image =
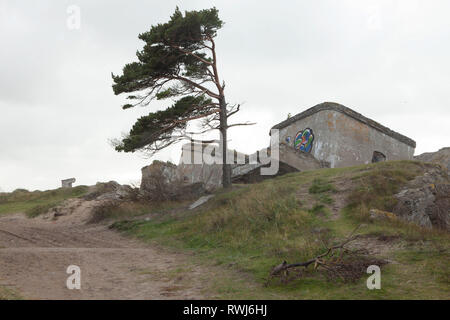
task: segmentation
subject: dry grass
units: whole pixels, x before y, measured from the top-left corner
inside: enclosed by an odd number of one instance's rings
[[[1,286],[0,287],[0,300],[21,300],[21,297],[17,294],[11,290],[5,287]]]
[[[399,162],[387,162],[382,166],[373,166],[368,170],[359,174],[355,175],[352,179],[355,186],[352,192],[348,197],[347,201],[351,209],[350,212],[358,219],[365,222],[369,221],[369,210],[374,208],[386,211],[392,211],[397,202],[394,196],[399,190],[401,186],[423,173],[424,165],[419,162],[409,162],[405,161],[402,167]]]
[[[31,192],[21,189],[17,191],[17,190],[11,193],[4,193],[0,194],[0,214],[23,212],[31,216],[35,216],[47,211],[50,208],[60,204],[67,199],[84,196],[88,191],[88,186],[76,186],[78,187],[64,189],[60,188],[55,190],[41,191],[35,191]]]
[[[423,172],[422,164],[410,161],[388,162],[342,169],[327,169],[291,174],[252,185],[248,185],[217,194],[215,198],[197,210],[150,221],[128,221],[116,223],[114,227],[145,240],[196,252],[196,257],[206,263],[222,266],[246,275],[251,283],[262,286],[270,269],[285,259],[289,263],[305,261],[324,251],[324,244],[330,245],[343,238],[358,224],[366,221],[366,209],[373,207],[386,210],[392,206],[392,196],[403,184]],[[229,283],[225,297],[296,298],[351,298],[362,299],[433,298],[445,297],[446,285],[435,277],[436,269],[441,270],[442,277],[449,275],[449,267],[433,259],[425,266],[418,282],[427,289],[419,293],[404,292],[405,285],[400,282],[406,277],[414,277],[414,265],[423,265],[407,254],[404,258],[409,267],[404,271],[391,264],[382,267],[384,290],[368,291],[363,278],[349,284],[337,279],[328,282],[326,272],[314,272],[303,270],[303,275],[287,284],[276,284],[256,292],[245,292],[245,285]],[[421,248],[421,243],[448,244],[449,236],[438,232],[429,231],[397,221],[368,222],[362,232],[367,235],[377,234],[387,239],[392,236]],[[328,201],[323,195],[333,197],[338,192],[330,181],[339,182],[343,177],[350,180],[353,186],[348,200],[351,204],[345,208],[344,213],[335,221],[324,219],[316,212],[323,209]],[[347,264],[341,266],[344,274],[347,270],[350,275],[359,274],[367,261],[359,260],[365,262],[353,264],[354,268]],[[300,190],[311,190],[312,201],[317,200],[317,206],[297,197]],[[407,247],[397,252],[414,252]],[[428,281],[435,281],[433,286],[428,285]],[[369,262],[378,258],[369,256]],[[237,293],[236,288],[243,291]]]

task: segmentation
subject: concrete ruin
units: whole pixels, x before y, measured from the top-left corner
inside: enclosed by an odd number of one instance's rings
[[[193,184],[202,182],[207,190],[212,190],[220,186],[222,182],[222,164],[218,163],[209,163],[202,161],[205,154],[208,154],[220,161],[223,159],[218,145],[194,143],[187,143],[182,146],[182,152],[177,170],[177,175],[187,184]],[[229,156],[233,163],[231,164],[232,170],[232,178],[246,173],[260,166],[256,164],[252,165],[249,164],[249,156],[234,150],[229,150]],[[204,150],[208,148],[211,150]]]
[[[279,129],[279,144],[283,144],[292,149],[311,154],[314,158],[323,164],[332,168],[358,165],[381,161],[398,160],[412,160],[416,144],[413,140],[392,130],[340,104],[329,102],[325,102],[298,114],[276,125],[272,129]],[[295,166],[297,158],[285,156],[280,154],[280,160]]]
[[[61,181],[62,185],[62,188],[72,188],[72,184],[76,182],[76,179],[75,178],[71,178],[69,179],[65,179]]]
[[[250,155],[246,155],[232,150],[228,150],[231,161],[233,182],[247,183],[260,181],[274,176],[264,176],[260,174],[261,167],[268,165],[259,160],[266,154],[272,161],[279,163],[278,175],[296,171],[304,171],[325,168],[345,167],[382,161],[397,160],[412,160],[416,144],[413,140],[394,131],[340,104],[330,102],[326,102],[308,109],[274,126],[271,131],[277,129],[279,133],[269,137],[271,147],[256,152]],[[186,185],[200,183],[205,185],[206,190],[212,190],[221,186],[222,174],[222,164],[203,160],[206,153],[221,160],[221,149],[217,145],[188,143],[182,146],[182,153],[179,165],[170,169],[172,176],[182,180]],[[277,146],[277,151],[271,150],[272,146]],[[143,170],[143,180],[146,175]]]

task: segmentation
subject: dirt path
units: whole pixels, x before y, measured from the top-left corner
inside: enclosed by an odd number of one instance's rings
[[[0,216],[0,285],[16,291],[26,299],[190,299],[213,298],[206,296],[202,287],[206,286],[204,272],[201,267],[192,265],[187,256],[176,253],[172,253],[126,238],[102,225],[85,225],[46,221],[39,219],[29,219],[20,214]],[[75,265],[81,267],[81,290],[68,290],[65,282],[69,276],[66,272],[68,265]],[[180,271],[180,266],[188,267],[189,271]],[[175,275],[168,278],[167,274]]]

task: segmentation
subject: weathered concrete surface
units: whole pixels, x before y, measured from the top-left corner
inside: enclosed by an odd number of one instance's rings
[[[179,164],[176,171],[178,176],[187,184],[203,183],[207,191],[212,191],[218,188],[222,185],[222,155],[217,145],[195,144],[188,143],[183,145]],[[248,156],[244,154],[236,152],[235,150],[229,150],[229,157],[233,163],[232,165],[232,177],[242,174],[246,169],[250,170],[260,165],[254,165],[250,168],[248,165]],[[211,156],[205,160],[205,154],[210,155]]]
[[[286,144],[287,143],[280,143],[279,157],[279,161],[288,164],[292,167],[297,169],[299,171],[305,171],[318,169],[330,166],[326,162],[317,160],[314,156],[309,153],[297,150]],[[276,157],[273,158],[276,159]]]
[[[414,161],[415,160],[426,162],[440,163],[438,164],[440,164],[448,170],[450,170],[450,147],[445,147],[436,152],[432,152],[424,153],[420,155],[414,157]]]
[[[196,201],[189,206],[189,210],[192,210],[202,205],[207,202],[212,198],[215,196],[213,195],[206,195],[208,196],[203,196],[201,197]]]
[[[178,172],[183,178],[184,183],[187,184],[203,183],[205,186],[205,190],[212,191],[220,186],[222,182],[222,165],[212,164],[213,165],[203,164],[180,164],[178,167]]]
[[[303,171],[329,167],[329,164],[325,161],[319,161],[310,154],[296,150],[283,143],[279,147],[278,157],[270,153],[270,148],[260,150],[251,155],[242,154],[232,150],[229,151],[231,155],[230,159],[235,162],[231,164],[232,170],[232,178],[233,182],[244,183],[254,183],[274,176],[260,176],[261,167],[269,166],[272,161],[279,161],[279,171],[275,176],[297,171]],[[222,183],[222,165],[205,163],[201,164],[193,164],[191,163],[201,161],[205,145],[193,147],[190,143],[183,145],[181,158],[177,170],[177,175],[183,178],[186,184],[203,182],[207,191],[212,191],[220,187]],[[216,151],[217,156],[221,161],[221,156],[220,151]]]
[[[62,185],[62,188],[72,188],[72,184],[76,182],[76,179],[75,178],[71,178],[69,179],[65,179],[61,181]]]
[[[271,146],[279,145],[279,155],[271,154],[270,162],[278,161],[288,173],[291,168],[300,171],[313,170],[323,168],[344,167],[381,161],[413,159],[415,144],[413,140],[389,129],[374,121],[342,105],[326,102],[311,108],[272,127],[279,130],[279,137],[271,137]],[[211,191],[221,186],[222,178],[222,160],[221,151],[218,145],[208,144],[187,143],[183,145],[181,159],[176,171],[175,175],[182,178],[185,184],[204,183],[206,190]],[[250,155],[241,154],[229,149],[228,163],[232,163],[232,179],[241,181],[260,180],[255,177],[259,168],[268,165],[262,161],[251,161],[260,158],[253,155],[265,154],[265,149]],[[246,175],[251,176],[247,180]]]
[[[222,178],[222,165],[203,163],[203,152],[207,146],[203,144],[195,144],[187,143],[182,146],[182,152],[177,170],[177,175],[180,176],[184,183],[187,184],[203,183],[206,190],[211,191],[220,186]]]
[[[177,166],[166,162],[154,161],[151,165],[143,167],[141,170],[142,174],[140,189],[146,191],[152,191],[158,184],[165,183],[172,183],[177,177]]]
[[[386,160],[407,160],[413,158],[415,146],[414,141],[391,130],[341,105],[334,103],[323,103],[307,110],[273,127],[280,130],[279,141],[287,143],[293,148],[296,135],[300,131],[309,128],[313,133],[313,140],[310,154],[319,161],[329,162],[330,167],[343,167],[371,163],[375,151],[380,152],[386,156]],[[294,165],[289,160],[287,164]]]
[[[393,211],[394,214],[400,218],[427,228],[437,228],[450,231],[450,181],[448,176],[444,169],[438,166],[431,166],[426,169],[425,175],[417,177],[411,181],[395,196],[398,202]]]
[[[275,177],[271,175],[261,175],[261,167],[266,167],[267,165],[263,166],[259,165],[253,169],[248,171],[243,171],[246,173],[239,175],[233,175],[232,182],[235,183],[244,183],[246,184],[251,183],[257,183],[267,179]],[[298,172],[298,170],[282,162],[279,163],[279,168],[278,173],[274,176],[278,176],[294,172]]]

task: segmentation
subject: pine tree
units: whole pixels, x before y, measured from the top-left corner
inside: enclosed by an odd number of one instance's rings
[[[228,105],[225,98],[225,83],[220,79],[217,64],[215,37],[224,24],[219,18],[217,9],[213,8],[199,11],[186,11],[184,16],[178,7],[167,23],[153,25],[149,31],[139,35],[139,39],[145,42],[144,48],[136,54],[139,61],[126,64],[121,75],[112,75],[114,83],[113,88],[115,94],[128,93],[127,99],[133,102],[124,105],[122,109],[149,105],[152,100],[171,99],[175,102],[164,110],[150,113],[138,119],[127,136],[118,141],[115,146],[117,151],[132,152],[143,150],[152,154],[177,142],[187,138],[195,141],[192,136],[214,130],[219,130],[221,134],[220,140],[223,157],[223,187],[231,186],[231,165],[226,163],[227,141],[227,129],[233,126],[251,124],[249,123],[228,124],[228,118],[239,111],[240,105]],[[187,132],[188,122],[201,119],[202,132]]]

